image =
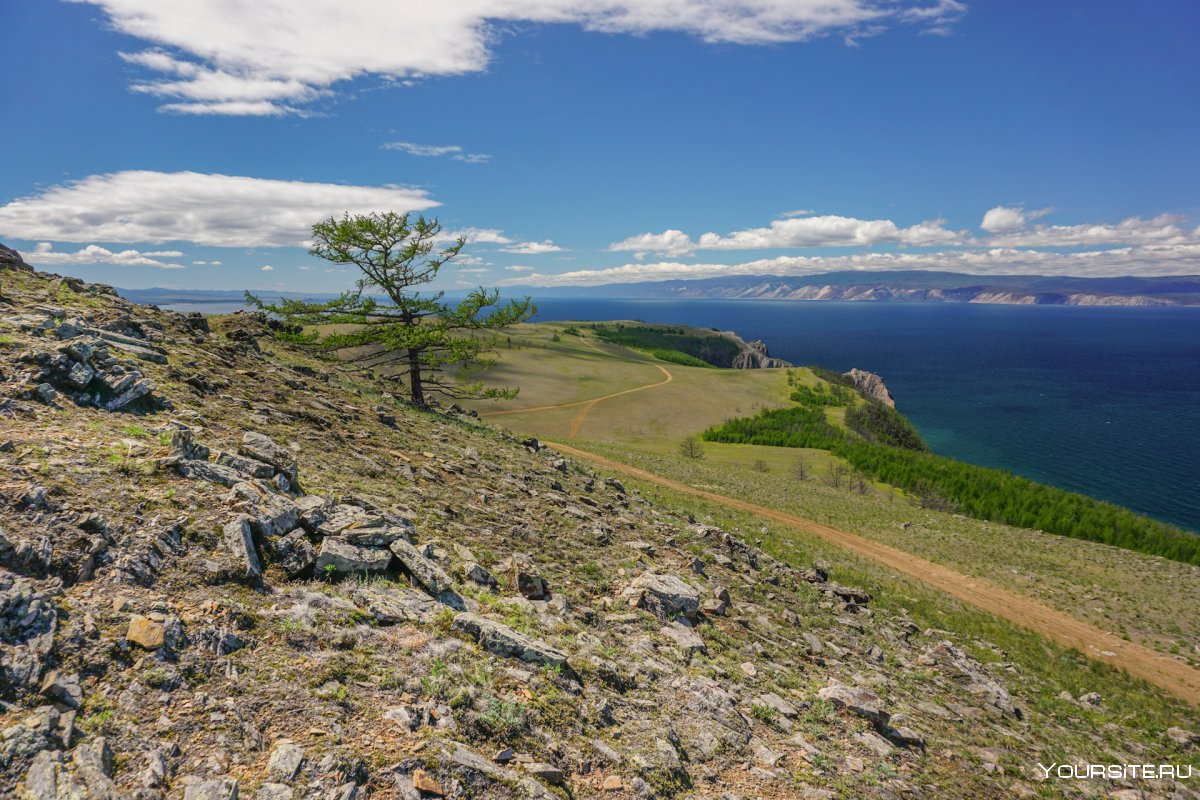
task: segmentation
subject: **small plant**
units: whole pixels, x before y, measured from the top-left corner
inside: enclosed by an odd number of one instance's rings
[[[779,716],[779,712],[774,708],[763,704],[755,703],[751,705],[751,716],[758,720],[767,724],[773,724]]]
[[[333,580],[336,574],[337,570],[336,565],[330,564],[325,565],[324,570],[326,580],[331,581]]]
[[[761,459],[757,459],[753,464],[752,467],[755,472],[761,473],[765,473],[769,471],[769,466],[765,460]]]
[[[482,700],[483,707],[476,719],[476,723],[481,730],[486,735],[500,739],[509,739],[524,730],[527,725],[526,707],[519,702],[505,700],[489,693]]]

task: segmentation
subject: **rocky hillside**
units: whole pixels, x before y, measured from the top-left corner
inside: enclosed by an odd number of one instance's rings
[[[131,305],[104,287],[23,271],[13,262],[0,281],[0,797],[221,799],[708,797],[745,798],[1091,796],[1116,789],[1156,796],[1196,797],[1182,781],[1039,783],[1035,765],[1074,757],[1062,743],[1097,741],[1105,760],[1177,757],[1196,744],[1189,731],[1093,731],[1090,714],[1101,698],[1080,698],[1078,714],[1051,718],[1030,707],[1004,654],[966,633],[923,629],[906,615],[875,612],[870,591],[841,583],[837,564],[785,563],[761,551],[747,533],[656,505],[618,481],[502,433],[455,409],[419,412],[400,403],[368,374],[355,374],[277,343],[265,317],[241,313],[211,320]]]

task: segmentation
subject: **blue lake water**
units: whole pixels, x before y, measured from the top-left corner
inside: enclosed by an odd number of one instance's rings
[[[540,320],[632,319],[735,330],[746,339],[764,339],[773,355],[798,364],[816,364],[841,371],[855,367],[881,373],[903,411],[936,452],[976,464],[1004,468],[1042,482],[1108,500],[1192,530],[1200,530],[1200,309],[864,303],[536,298]]]

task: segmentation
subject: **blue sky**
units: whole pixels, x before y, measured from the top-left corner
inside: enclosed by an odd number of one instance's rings
[[[354,277],[305,254],[305,230],[320,218],[346,210],[422,210],[471,240],[464,259],[444,270],[442,285],[579,284],[736,274],[806,274],[841,269],[926,268],[969,272],[1095,275],[1200,273],[1200,10],[1195,2],[978,2],[947,0],[473,0],[442,4],[404,0],[197,0],[184,4],[148,0],[18,1],[0,7],[0,24],[12,46],[0,49],[5,167],[0,176],[0,238],[42,268],[127,287],[341,289]]]

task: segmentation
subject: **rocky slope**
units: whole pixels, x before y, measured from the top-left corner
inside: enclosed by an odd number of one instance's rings
[[[33,798],[246,798],[925,797],[1083,796],[1116,789],[1195,798],[1176,781],[1038,783],[1033,762],[1059,759],[1062,736],[1090,736],[1088,718],[1041,719],[1017,691],[1017,671],[997,650],[987,666],[972,655],[988,644],[951,631],[923,630],[905,615],[875,612],[870,592],[838,582],[838,565],[779,562],[744,535],[656,505],[616,481],[500,432],[457,410],[418,411],[400,404],[372,379],[280,345],[263,317],[243,313],[210,320],[134,306],[99,287],[9,268],[0,279],[0,795]],[[1120,755],[1131,760],[1164,756],[1131,739]],[[1180,727],[1162,748],[1193,748],[1192,734]]]

